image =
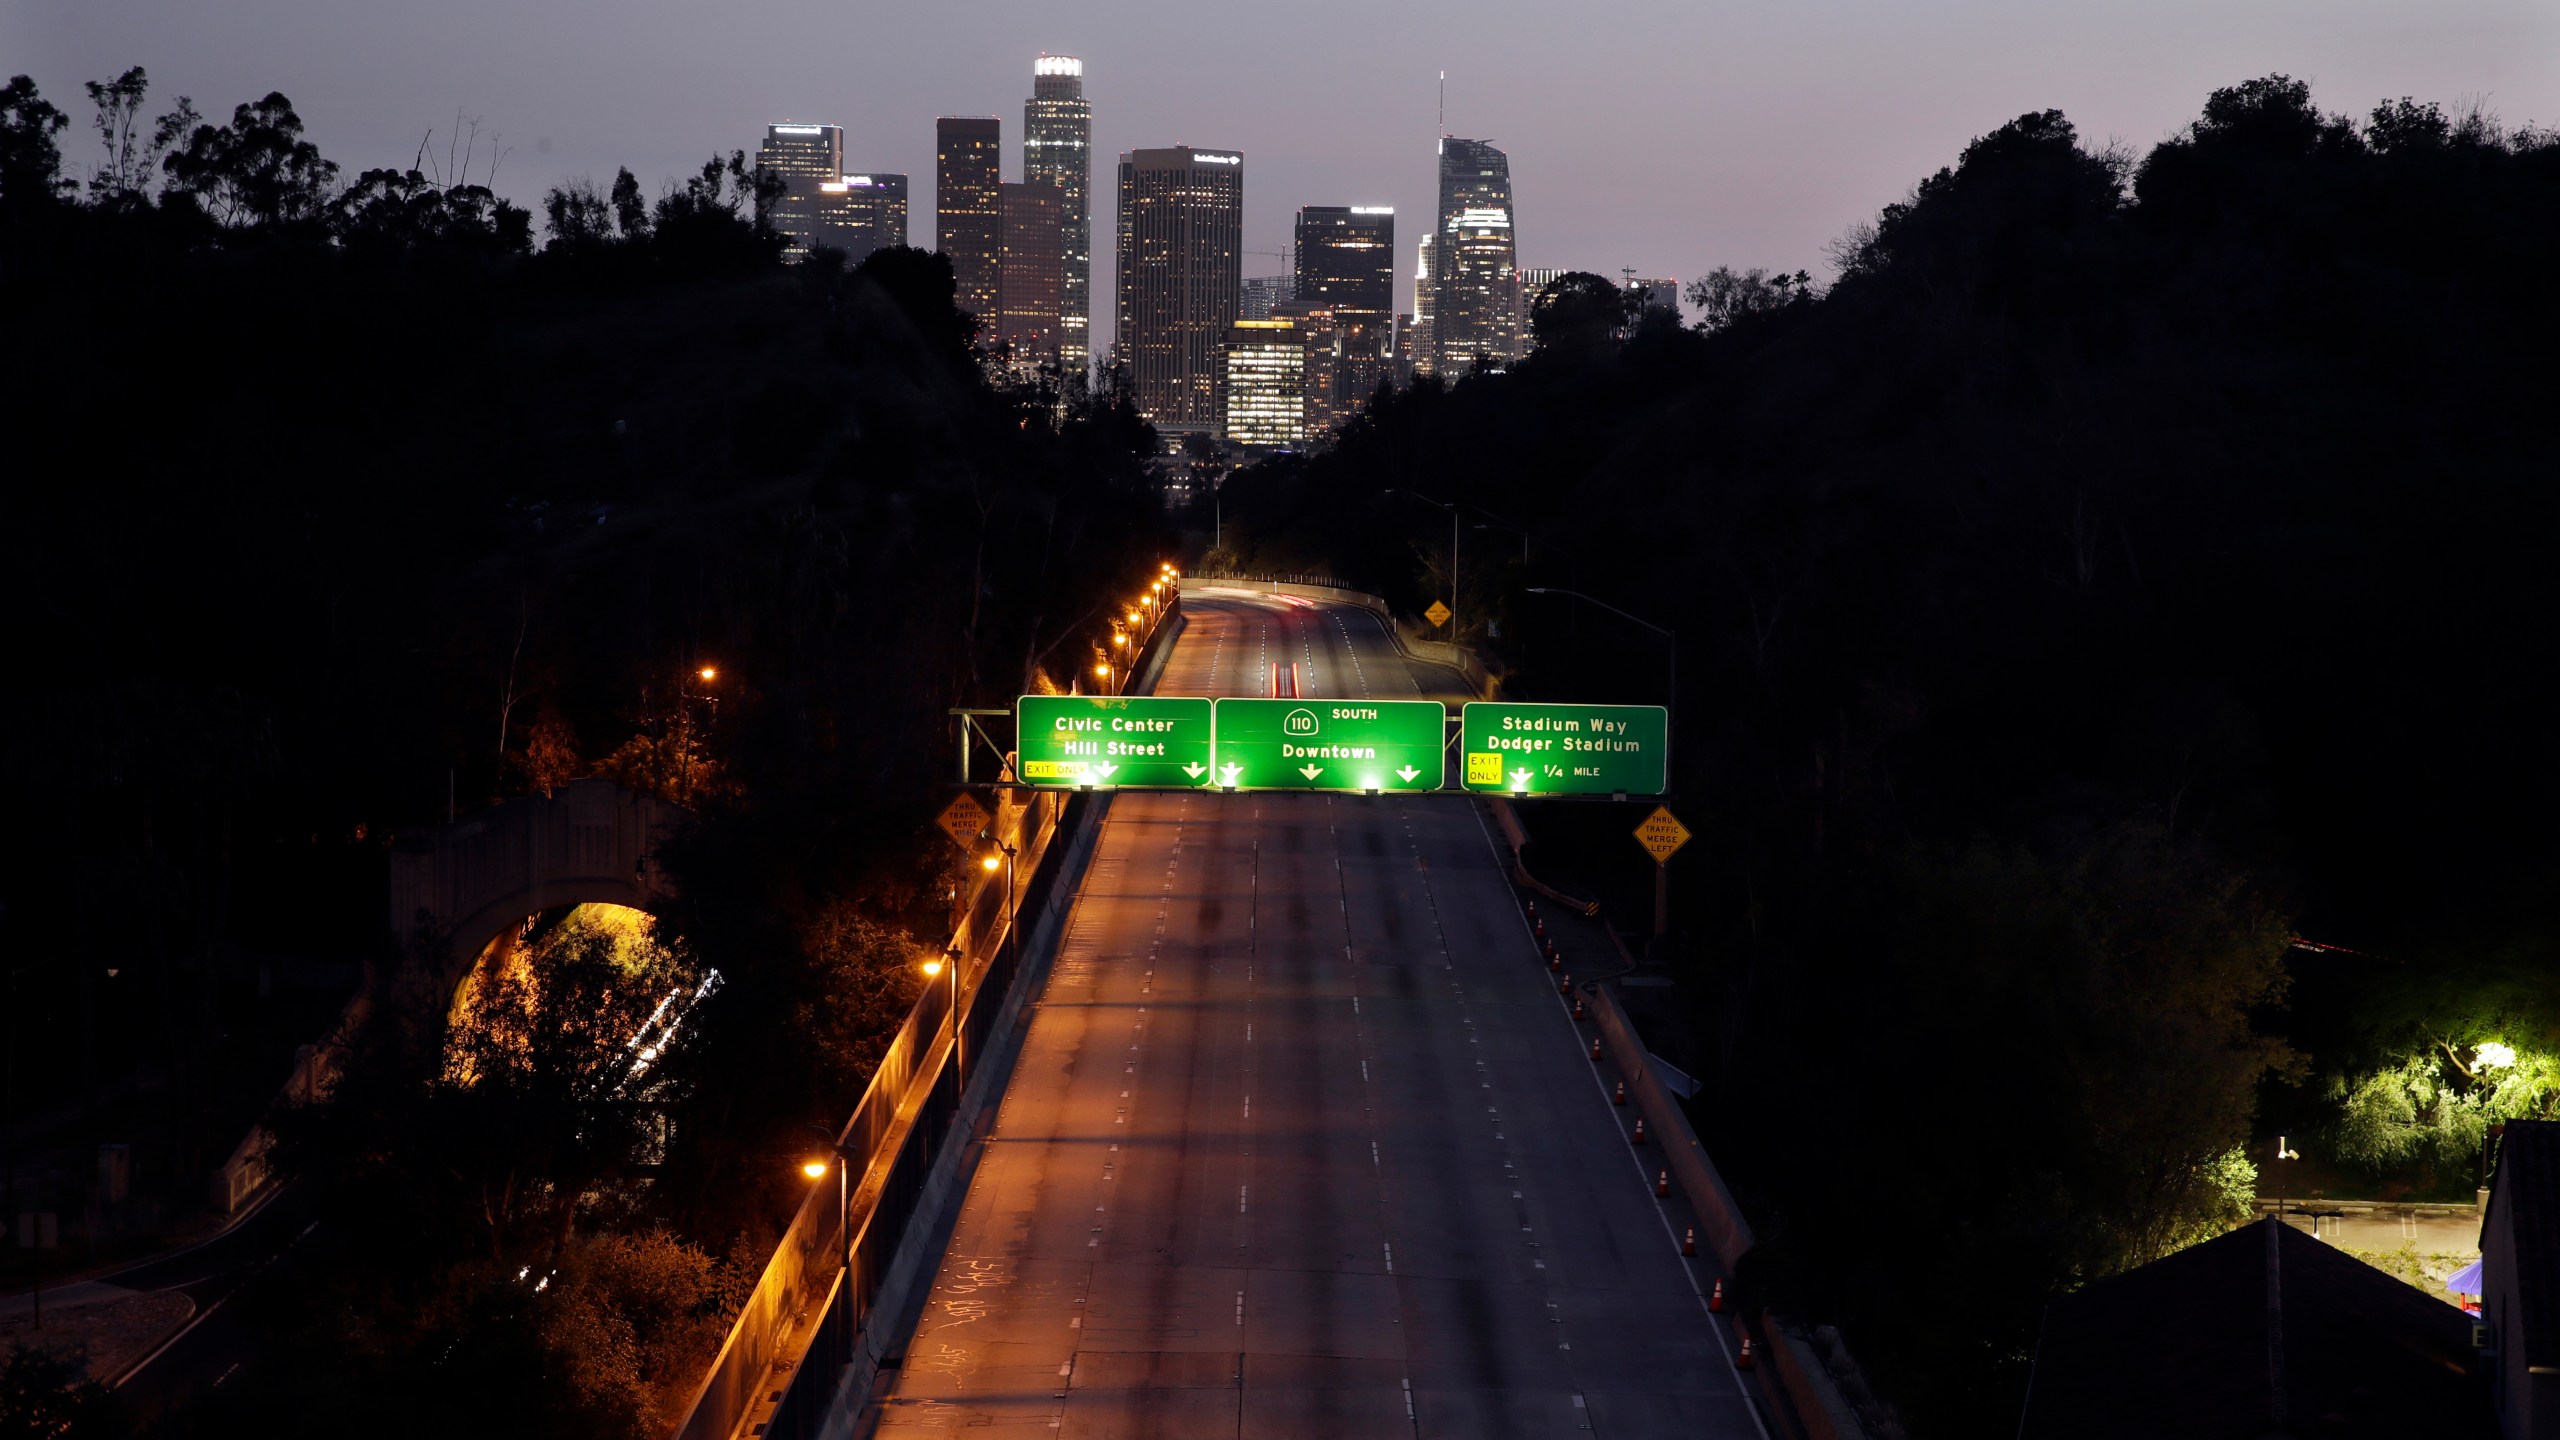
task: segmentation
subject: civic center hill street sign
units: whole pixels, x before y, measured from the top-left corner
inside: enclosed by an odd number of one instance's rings
[[[1443,784],[1446,710],[1439,702],[1306,699],[1219,698],[1216,702],[1216,785],[1223,788],[1406,792],[1439,790]]]
[[[1658,706],[1480,702],[1464,705],[1461,724],[1462,786],[1469,791],[1518,795],[1657,795],[1667,788],[1667,710]]]
[[[1021,781],[1035,787],[1134,786],[1178,788],[1212,784],[1213,702],[1207,698],[1135,696],[1025,696],[1018,699],[1016,744]]]

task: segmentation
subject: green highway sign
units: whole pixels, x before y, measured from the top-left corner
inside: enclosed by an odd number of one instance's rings
[[[1215,703],[1215,784],[1221,788],[1404,792],[1437,790],[1443,785],[1447,711],[1437,702],[1312,699],[1219,698]]]
[[[1016,749],[1020,781],[1036,787],[1197,787],[1212,784],[1213,703],[1197,697],[1025,695],[1018,700]]]
[[[1668,711],[1658,706],[1481,702],[1464,705],[1461,723],[1462,786],[1469,791],[1523,795],[1656,795],[1667,789]]]

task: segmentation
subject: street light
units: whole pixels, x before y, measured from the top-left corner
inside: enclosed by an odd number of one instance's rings
[[[816,1123],[807,1123],[806,1128],[819,1135],[839,1164],[834,1165],[839,1181],[839,1234],[842,1263],[850,1269],[852,1238],[849,1225],[850,1177],[857,1165],[866,1162],[864,1157],[846,1148],[835,1133]],[[802,1173],[813,1183],[822,1180],[831,1167],[828,1159],[814,1157],[801,1164]]]
[[[2287,1148],[2287,1137],[2280,1134],[2274,1156],[2275,1162],[2301,1159],[2300,1151]],[[2278,1217],[2281,1223],[2285,1213],[2286,1196],[2284,1184],[2279,1180],[2276,1185],[2279,1199],[2279,1208]],[[2280,1164],[2277,1173],[2281,1173]]]
[[[1527,593],[1537,595],[1558,595],[1582,600],[1663,637],[1667,643],[1669,658],[1666,695],[1665,772],[1667,783],[1675,773],[1672,766],[1675,751],[1676,717],[1670,713],[1678,704],[1677,671],[1677,638],[1674,632],[1579,591],[1556,587],[1527,587]],[[1657,939],[1668,933],[1668,898],[1667,863],[1657,863],[1654,932]]]
[[[1390,488],[1382,493],[1389,495],[1401,494],[1448,511],[1451,517],[1451,564],[1448,633],[1450,641],[1454,643],[1460,636],[1458,621],[1460,576],[1459,546],[1460,505],[1439,501],[1411,489]]]

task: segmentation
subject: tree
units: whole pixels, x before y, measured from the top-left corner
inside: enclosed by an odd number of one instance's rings
[[[137,65],[111,82],[87,82],[86,88],[96,110],[93,123],[108,157],[89,181],[93,202],[114,207],[147,202],[159,180],[160,163],[174,145],[202,122],[189,97],[180,96],[175,109],[159,117],[146,134],[141,128],[141,111],[149,87],[145,70]]]
[[[374,169],[363,172],[356,183],[329,205],[332,229],[352,252],[400,252],[437,249],[492,258],[530,252],[530,214],[479,185],[443,186],[432,181],[419,170]]]
[[[610,201],[617,230],[624,240],[642,240],[647,238],[651,229],[650,215],[636,178],[627,167],[618,169],[610,194]]]
[[[236,107],[231,122],[226,126],[198,125],[163,162],[174,189],[191,197],[221,225],[235,229],[268,229],[317,223],[325,218],[338,167],[320,156],[315,144],[303,138],[303,123],[283,94],[271,93],[263,99]]]
[[[0,207],[29,211],[63,198],[73,187],[60,174],[61,157],[56,137],[68,124],[67,116],[40,97],[31,78],[23,74],[13,77],[0,91]]]
[[[1708,333],[1724,330],[1749,316],[1778,310],[1796,302],[1813,298],[1812,278],[1806,271],[1773,274],[1757,267],[1740,272],[1721,266],[1686,285],[1687,299],[1702,312],[1695,328]]]
[[[552,245],[576,251],[612,242],[615,238],[612,207],[589,178],[579,177],[546,191],[543,204],[546,229]]]
[[[1531,301],[1529,319],[1534,348],[1585,351],[1605,348],[1616,340],[1641,309],[1641,297],[1631,297],[1603,277],[1589,272],[1567,272],[1541,289]]]
[[[0,1362],[0,1440],[104,1440],[118,1427],[109,1408],[109,1391],[90,1377],[81,1358],[59,1356],[42,1349],[31,1349],[12,1343],[5,1362]]]

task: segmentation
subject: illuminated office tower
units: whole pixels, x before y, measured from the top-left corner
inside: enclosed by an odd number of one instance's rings
[[[1419,242],[1414,287],[1414,312],[1402,338],[1402,362],[1412,376],[1435,374],[1437,369],[1433,316],[1436,305],[1433,258],[1437,243],[1436,238],[1427,238]]]
[[[782,178],[785,188],[764,213],[774,229],[785,237],[784,259],[793,264],[805,259],[816,238],[822,186],[841,180],[842,130],[837,125],[771,124],[756,156],[759,172]]]
[[[1271,318],[1292,321],[1298,329],[1303,357],[1301,386],[1304,399],[1301,435],[1309,441],[1328,435],[1351,414],[1351,406],[1345,402],[1343,337],[1334,308],[1299,298],[1278,304]]]
[[[1081,60],[1069,57],[1043,55],[1035,62],[1034,93],[1025,105],[1024,180],[1047,181],[1060,191],[1062,282],[1058,345],[1059,358],[1070,374],[1082,373],[1089,365],[1091,301],[1090,150],[1091,108],[1083,93]]]
[[[907,177],[902,174],[875,173],[847,175],[842,180],[820,184],[814,243],[845,251],[849,266],[858,265],[877,249],[906,245],[908,224]]]
[[[937,119],[936,248],[951,262],[956,286],[956,304],[993,329],[998,315],[1001,230],[1000,205],[1000,122],[993,118],[941,118]]]
[[[1394,211],[1384,206],[1310,206],[1299,211],[1295,239],[1297,301],[1312,312],[1330,313],[1325,349],[1332,363],[1308,373],[1311,434],[1322,433],[1371,398],[1393,361]]]
[[[1435,371],[1449,377],[1464,373],[1480,356],[1501,365],[1521,354],[1522,314],[1507,156],[1487,142],[1445,136],[1440,143],[1439,220],[1434,235],[1434,309],[1431,317]]]
[[[1671,310],[1676,317],[1679,313],[1680,285],[1676,278],[1647,278],[1628,276],[1622,287],[1631,299],[1637,301],[1639,310],[1659,308]]]
[[[1304,342],[1297,325],[1289,319],[1238,320],[1226,329],[1220,434],[1231,445],[1256,448],[1277,448],[1297,445],[1304,439]]]
[[[1062,357],[1061,307],[1064,288],[1063,197],[1058,185],[1042,179],[1000,186],[1001,241],[1000,246],[999,311],[994,337],[1005,346],[1012,365],[1025,372]]]
[[[1118,162],[1117,345],[1132,378],[1137,408],[1170,439],[1216,430],[1227,332],[1238,316],[1241,278],[1242,156],[1236,152],[1179,146],[1123,152]]]

